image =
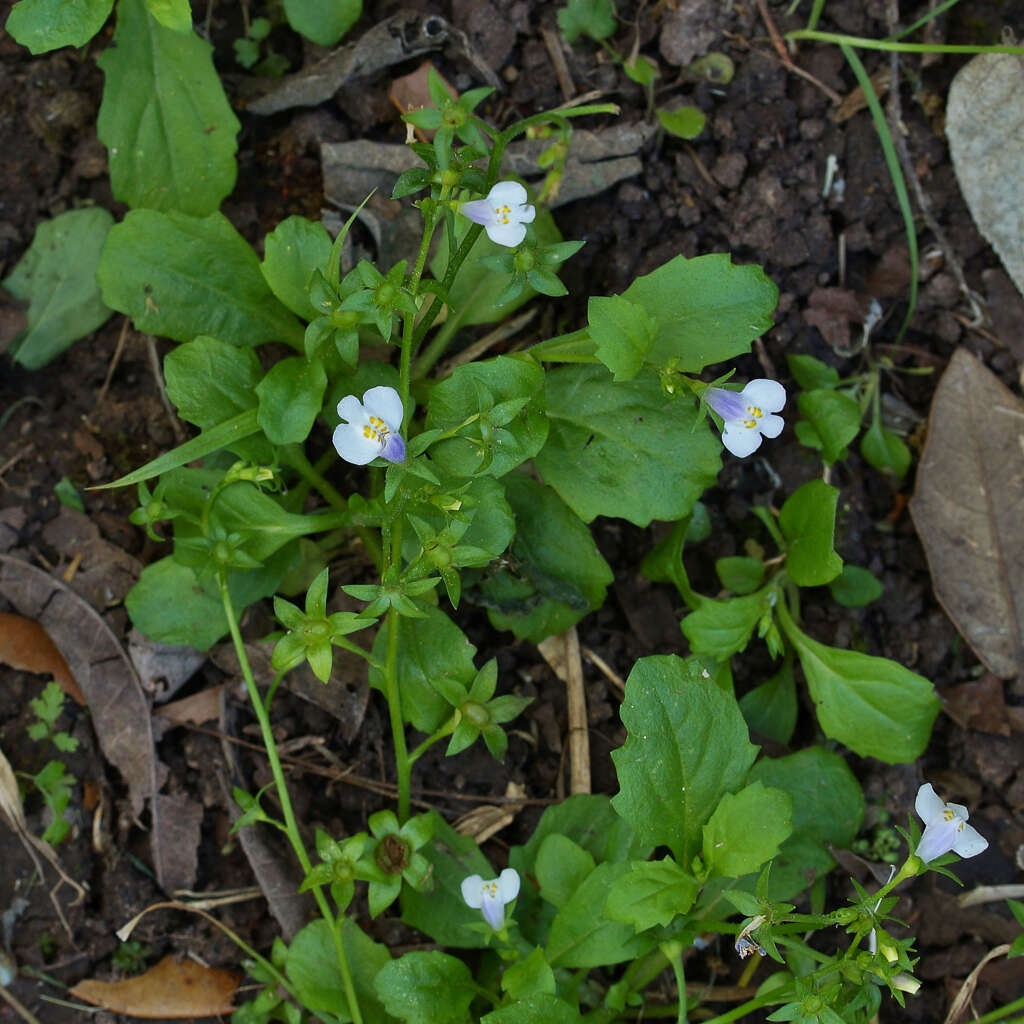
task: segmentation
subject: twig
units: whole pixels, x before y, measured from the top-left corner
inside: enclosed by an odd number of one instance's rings
[[[970,289],[962,268],[951,243],[932,212],[931,203],[922,186],[911,159],[906,139],[901,128],[902,124],[899,53],[894,51],[890,53],[890,88],[886,112],[893,143],[905,177],[909,180],[920,210],[943,253],[946,261],[970,307],[971,319],[967,326],[979,326],[985,322],[984,300]],[[899,19],[898,0],[888,0],[887,19],[890,33],[895,33]]]
[[[570,793],[591,793],[589,736],[579,640],[574,626],[559,635],[549,638],[538,645],[538,649],[556,674],[565,682],[567,690],[569,754],[570,762]]]
[[[0,995],[27,1024],[40,1024],[39,1019],[4,986],[0,986]]]
[[[438,378],[446,377],[458,366],[477,359],[491,348],[517,333],[538,315],[538,307],[534,306],[528,311],[502,323],[490,332],[452,357],[438,371]]]
[[[542,38],[556,75],[564,102],[570,102],[577,93],[562,49],[560,36],[550,29],[542,28]]]
[[[129,320],[126,316],[123,321],[122,326],[115,350],[108,368],[106,376],[96,400],[93,411],[95,413],[104,401],[114,373],[122,356],[126,341],[129,327]]]
[[[599,670],[618,691],[620,695],[624,697],[625,683],[621,677],[595,652],[586,646],[581,649],[585,655]]]
[[[957,897],[957,903],[959,907],[963,908],[991,902],[1001,902],[1007,899],[1024,897],[1024,885],[1014,885],[980,886]]]
[[[182,444],[186,438],[184,431],[174,411],[168,398],[154,338],[151,334],[146,336],[147,351],[152,372],[157,385],[161,400],[170,422],[177,443]]]
[[[787,69],[808,81],[820,90],[837,106],[843,102],[842,97],[836,92],[794,62],[786,47],[785,43],[768,10],[766,0],[756,0],[757,5],[763,21],[768,31],[770,39],[779,59]]]
[[[967,977],[953,1002],[943,1024],[955,1024],[973,995],[980,975],[985,966],[992,960],[1009,952],[1010,944],[1003,944],[991,950],[976,966]]]

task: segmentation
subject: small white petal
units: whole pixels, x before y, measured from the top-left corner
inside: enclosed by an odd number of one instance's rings
[[[495,223],[486,225],[485,230],[490,240],[495,243],[507,247],[515,247],[522,242],[526,234],[526,228],[522,223],[511,221],[507,224]]]
[[[727,421],[723,431],[722,440],[725,447],[734,455],[741,458],[747,457],[760,447],[762,439],[760,431],[755,428],[748,428],[735,421]]]
[[[981,853],[989,846],[988,841],[975,830],[972,826],[964,824],[958,833],[952,847],[953,851],[963,858],[972,857]]]
[[[397,432],[401,429],[404,412],[402,403],[398,393],[394,388],[386,386],[379,386],[370,389],[363,394],[363,405],[367,413],[382,418],[393,432]]]
[[[501,873],[498,879],[499,895],[505,905],[515,900],[519,893],[520,889],[520,877],[517,871],[512,868],[506,868]]]
[[[743,389],[741,393],[745,400],[757,406],[766,412],[778,412],[785,406],[786,394],[784,387],[776,381],[769,379],[756,379],[749,382]]]
[[[765,437],[770,438],[778,437],[784,426],[784,419],[780,416],[768,412],[759,422],[758,426],[761,432]]]
[[[511,180],[505,180],[496,183],[489,192],[487,199],[492,205],[508,205],[514,207],[525,204],[528,197],[526,189],[521,183]]]
[[[950,802],[949,802],[944,805],[947,810],[951,810],[960,818],[966,822],[969,818],[969,811],[966,806]]]
[[[746,410],[744,401],[739,393],[725,389],[714,387],[709,387],[704,394],[705,401],[711,409],[725,421],[744,419]]]
[[[518,212],[518,216],[523,223],[531,223],[535,220],[536,214],[536,208],[532,205],[523,205]]]
[[[480,908],[487,923],[496,931],[500,930],[504,923],[504,904],[498,896],[492,896],[486,889],[482,894],[482,904]]]
[[[948,819],[941,815],[931,820],[925,829],[915,854],[926,863],[949,852],[953,849],[960,820],[955,817]]]
[[[462,214],[475,223],[487,226],[496,223],[496,216],[489,199],[481,199],[463,203],[459,209]]]
[[[461,889],[463,898],[467,905],[472,909],[480,909],[483,901],[483,880],[481,875],[472,875],[464,879],[461,884]]]
[[[340,418],[351,423],[360,422],[365,418],[365,415],[362,404],[355,395],[347,395],[339,403],[337,407],[337,413]]]
[[[935,792],[933,786],[929,783],[925,783],[919,789],[915,801],[915,811],[926,825],[943,812],[946,805]]]
[[[365,465],[381,454],[381,446],[377,441],[365,437],[361,426],[351,423],[342,423],[334,431],[332,441],[338,453],[341,458],[355,465]]]

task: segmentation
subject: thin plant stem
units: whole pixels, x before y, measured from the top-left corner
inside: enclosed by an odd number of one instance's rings
[[[388,630],[387,656],[385,667],[385,694],[388,706],[390,723],[395,752],[396,779],[398,792],[398,820],[403,825],[410,815],[410,782],[412,762],[408,756],[397,671],[399,640],[400,616],[393,607],[388,610],[387,626]],[[400,534],[396,525],[395,534]]]
[[[261,734],[284,817],[286,833],[304,873],[308,876],[312,865],[301,836],[288,791],[265,703],[261,696],[250,666],[232,603],[225,571],[220,571],[217,576],[223,606],[237,657],[251,702],[260,726]],[[348,961],[335,915],[331,911],[321,886],[314,886],[312,891],[321,914],[330,926],[340,972],[347,1002],[354,1024],[364,1024]]]
[[[916,44],[899,41],[880,40],[812,30],[796,30],[786,34],[786,40],[806,40],[831,43],[858,49],[912,53],[936,53],[959,54],[1000,53],[1024,55],[1024,47],[1007,45],[992,45],[988,46],[943,44]]]
[[[975,1024],[993,1024],[993,1022],[1004,1020],[1007,1016],[1018,1011],[1024,1010],[1024,997],[1021,997],[1016,1000],[1000,1008],[988,1012],[975,1020]]]

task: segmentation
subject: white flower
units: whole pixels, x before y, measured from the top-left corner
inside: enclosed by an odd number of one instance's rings
[[[749,382],[740,393],[712,386],[707,389],[703,397],[712,410],[720,416],[724,422],[722,438],[724,446],[737,457],[745,457],[755,451],[761,444],[762,435],[771,438],[777,437],[783,429],[784,419],[776,414],[785,406],[786,394],[782,385],[772,379],[757,379]]]
[[[915,855],[926,863],[951,851],[964,858],[980,855],[988,846],[988,841],[966,822],[970,813],[965,806],[952,803],[944,803],[934,790],[931,784],[926,783],[919,788],[915,803],[916,814],[925,822],[925,828]]]
[[[400,433],[403,417],[403,406],[397,391],[388,386],[377,386],[364,393],[362,402],[354,395],[345,396],[337,405],[337,413],[343,422],[334,430],[333,443],[341,458],[356,465],[365,465],[378,456],[395,463],[405,462],[405,445]]]
[[[474,222],[483,225],[489,238],[494,243],[508,247],[515,247],[523,241],[526,233],[525,224],[533,222],[536,214],[535,207],[526,203],[527,195],[526,189],[516,181],[500,181],[493,186],[486,198],[463,203],[461,207],[461,213]]]
[[[497,932],[504,926],[504,907],[517,898],[520,888],[520,877],[515,869],[505,868],[497,879],[484,881],[480,875],[472,875],[462,881],[461,888],[463,899],[470,908],[481,910],[486,921]]]

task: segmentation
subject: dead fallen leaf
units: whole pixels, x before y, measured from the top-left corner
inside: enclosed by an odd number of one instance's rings
[[[233,1013],[233,997],[240,981],[239,976],[232,972],[202,965],[190,959],[178,960],[168,955],[152,968],[141,975],[113,982],[86,979],[70,989],[70,994],[84,1001],[114,1012],[144,1019],[206,1017]]]
[[[0,555],[0,592],[23,616],[38,620],[66,660],[85,697],[104,758],[121,772],[128,786],[134,813],[139,816],[150,800],[151,844],[155,872],[160,885],[167,891],[188,888],[194,883],[195,851],[186,849],[185,836],[197,846],[200,832],[194,815],[184,811],[179,802],[152,799],[158,794],[166,768],[158,762],[155,752],[149,705],[129,659],[100,614],[70,588],[30,564],[7,555]]]
[[[222,683],[205,689],[198,693],[158,707],[154,712],[154,722],[159,721],[164,729],[188,724],[199,725],[218,718],[220,706],[220,695],[226,684]]]
[[[1011,730],[1024,733],[1024,708],[1008,707],[1005,702],[1003,682],[992,673],[986,673],[977,681],[947,688],[942,691],[943,707],[950,718],[963,727],[1003,736],[1010,736]]]
[[[804,315],[806,322],[818,328],[827,343],[839,354],[849,354],[851,341],[850,323],[863,324],[865,319],[866,302],[862,303],[855,293],[847,289],[833,287],[814,289],[809,298],[809,303]]]
[[[171,699],[207,660],[207,654],[189,646],[173,645],[156,642],[132,628],[128,638],[128,652],[144,690],[158,705]]]
[[[0,661],[15,669],[32,673],[52,676],[64,693],[82,706],[87,702],[67,663],[46,631],[38,622],[9,613],[0,613]]]
[[[991,243],[1020,292],[1024,295],[1024,223],[1021,212],[1024,208],[1024,164],[1021,141],[1024,130],[1024,65],[1019,56],[1008,54],[979,54],[958,72],[950,87],[946,115],[946,128],[954,170],[964,197],[981,234]]]
[[[910,505],[913,521],[923,543],[937,599],[983,663],[1000,678],[1010,678],[1024,671],[1024,534],[1021,515],[1024,508],[1024,405],[980,362],[962,348],[955,353],[937,388],[930,414],[928,438],[918,471],[916,491]]]
[[[433,70],[454,100],[458,100],[458,93],[440,74],[431,61],[425,59],[414,71],[393,80],[389,92],[389,99],[402,115],[414,110],[433,105],[428,86],[429,72]],[[420,141],[427,142],[433,139],[434,131],[427,131],[416,128],[416,134]]]

